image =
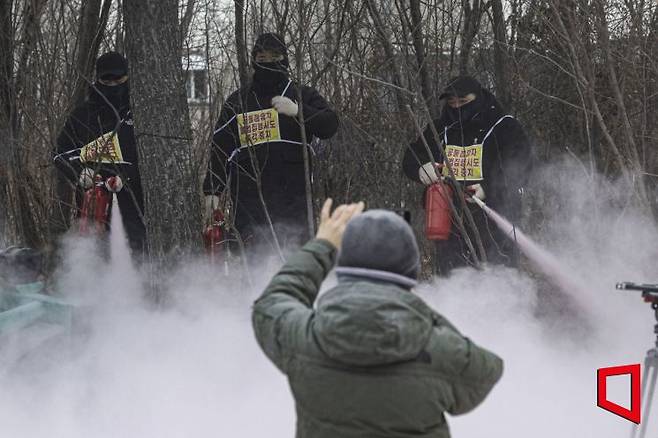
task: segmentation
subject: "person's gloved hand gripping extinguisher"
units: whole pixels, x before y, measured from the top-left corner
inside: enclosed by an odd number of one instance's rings
[[[83,234],[88,234],[93,230],[99,233],[104,233],[107,227],[109,211],[111,206],[112,198],[113,193],[117,193],[123,189],[123,182],[120,176],[114,175],[105,178],[90,168],[86,167],[81,170],[78,180],[78,183],[85,192],[83,197],[80,215],[80,232]]]
[[[477,202],[472,198],[476,198],[481,201],[484,201],[485,197],[486,197],[484,189],[480,183],[476,184],[469,185],[465,187],[466,197],[466,201],[472,203]]]
[[[452,227],[452,215],[450,201],[453,191],[449,184],[447,184],[441,174],[443,164],[431,162],[422,165],[419,169],[419,178],[422,183],[428,186],[425,198],[426,222],[426,235],[429,240],[447,240],[450,235]],[[465,187],[465,197],[467,202],[472,203],[476,202],[473,198],[484,201],[485,197],[485,193],[481,183],[469,185]]]

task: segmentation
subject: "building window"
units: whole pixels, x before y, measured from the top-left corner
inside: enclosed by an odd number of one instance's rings
[[[186,85],[187,97],[189,101],[207,101],[208,97],[208,74],[207,70],[187,70]]]
[[[199,100],[207,100],[208,96],[208,91],[207,70],[193,70],[194,94],[194,99]]]
[[[209,94],[208,75],[208,69],[206,60],[204,56],[198,53],[190,53],[182,58],[182,63],[186,76],[186,90],[188,102],[207,102]]]
[[[186,83],[187,99],[190,100],[194,98],[194,82],[190,80],[190,74],[194,72],[189,71],[187,72],[186,73]]]

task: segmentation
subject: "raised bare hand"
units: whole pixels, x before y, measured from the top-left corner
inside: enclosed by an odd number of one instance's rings
[[[339,205],[331,214],[331,209],[333,202],[329,197],[324,204],[321,213],[321,219],[316,238],[326,240],[332,244],[335,248],[339,249],[341,245],[343,234],[348,223],[351,218],[359,214],[364,210],[365,206],[363,202]]]

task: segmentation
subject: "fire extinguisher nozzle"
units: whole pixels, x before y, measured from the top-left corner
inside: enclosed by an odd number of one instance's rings
[[[480,208],[484,209],[486,205],[484,202],[475,196],[471,197],[471,198]]]

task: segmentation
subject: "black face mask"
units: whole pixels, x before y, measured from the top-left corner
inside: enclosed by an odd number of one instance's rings
[[[481,99],[477,96],[475,100],[468,103],[457,108],[453,108],[446,104],[446,112],[450,120],[454,122],[458,121],[465,122],[471,119],[480,112],[480,103]]]
[[[103,95],[109,102],[114,107],[118,110],[129,105],[129,82],[125,82],[122,84],[111,86],[105,85],[97,82],[95,85],[96,92],[102,95],[98,98],[104,102]]]
[[[288,72],[287,74],[288,66],[286,59],[280,61],[269,63],[258,63],[254,62],[254,73],[253,82],[259,86],[269,86],[267,87],[275,86],[288,80]]]

